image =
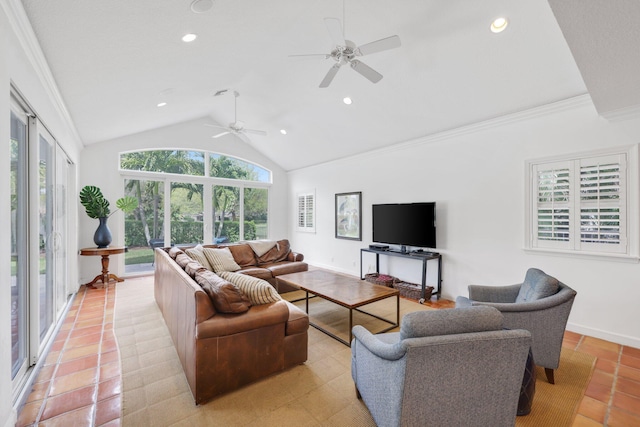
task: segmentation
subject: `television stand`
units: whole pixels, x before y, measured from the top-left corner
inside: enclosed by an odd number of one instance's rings
[[[433,252],[421,252],[417,251],[411,252],[406,252],[406,247],[403,246],[405,252],[392,250],[380,250],[369,248],[361,248],[360,255],[360,279],[364,281],[363,270],[363,253],[373,253],[376,257],[376,273],[380,273],[379,259],[380,255],[400,257],[408,259],[421,260],[422,264],[421,297],[418,303],[423,304],[425,300],[425,294],[427,270],[427,263],[431,260],[437,260],[438,266],[437,288],[432,293],[432,295],[437,295],[438,299],[442,294],[442,280],[441,276],[442,266],[442,257],[439,253]]]

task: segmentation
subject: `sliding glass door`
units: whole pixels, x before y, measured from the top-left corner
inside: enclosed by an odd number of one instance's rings
[[[10,122],[11,126],[10,145],[11,167],[11,312],[12,378],[15,392],[20,388],[28,368],[37,362],[52,335],[54,327],[66,304],[68,295],[67,282],[67,261],[68,199],[65,192],[71,175],[69,159],[52,136],[22,102],[12,98]]]

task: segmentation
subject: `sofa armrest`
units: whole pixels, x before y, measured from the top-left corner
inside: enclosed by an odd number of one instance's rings
[[[304,256],[303,254],[291,251],[291,252],[288,253],[287,260],[290,261],[302,261],[304,260]]]
[[[514,284],[516,285],[500,286],[492,286],[468,285],[469,299],[482,302],[501,303],[514,303],[520,290],[521,284]]]

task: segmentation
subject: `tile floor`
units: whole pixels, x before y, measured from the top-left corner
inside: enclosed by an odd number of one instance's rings
[[[121,402],[121,372],[119,355],[113,329],[113,319],[116,284],[112,283],[106,288],[94,289],[82,287],[78,293],[36,379],[31,392],[19,414],[17,426],[104,426],[111,427],[120,426]],[[593,375],[580,406],[572,427],[608,426],[613,427],[640,426],[640,349],[620,345],[595,338],[567,332],[563,344],[568,348],[592,354],[598,358]],[[451,301],[434,299],[426,303],[436,308],[449,308],[455,304]],[[152,276],[127,280],[153,280]]]

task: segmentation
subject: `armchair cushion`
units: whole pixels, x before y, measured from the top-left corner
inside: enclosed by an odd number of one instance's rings
[[[503,316],[497,309],[487,306],[473,307],[427,311],[421,311],[409,313],[403,317],[401,324],[400,335],[400,339],[426,337],[498,330],[502,329],[503,323]]]
[[[557,279],[548,275],[539,269],[529,268],[527,272],[515,302],[518,303],[534,301],[553,295],[559,291],[559,283]]]

